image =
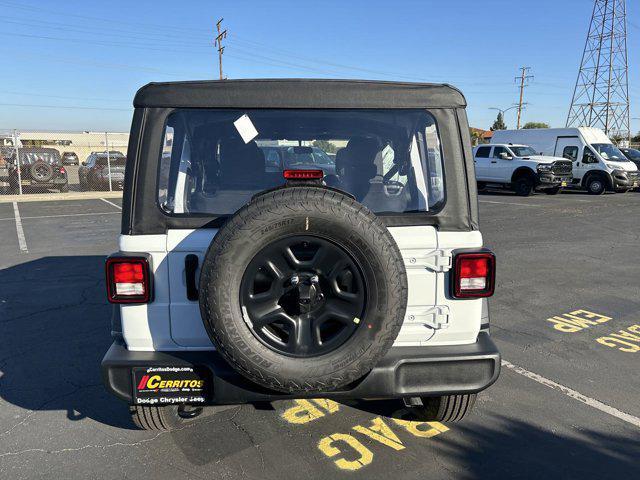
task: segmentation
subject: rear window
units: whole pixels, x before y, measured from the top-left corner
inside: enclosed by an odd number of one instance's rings
[[[258,109],[254,110],[182,109],[174,112],[168,117],[159,169],[158,199],[163,211],[173,214],[208,214],[218,216],[233,214],[257,193],[283,184],[282,170],[287,169],[323,169],[325,185],[348,192],[376,213],[432,212],[440,209],[445,199],[442,156],[439,136],[434,119],[427,111],[419,109],[387,110],[356,110]]]
[[[42,161],[46,163],[53,164],[60,163],[61,158],[59,152],[51,150],[35,151],[24,150],[20,150],[20,160],[21,164],[32,164],[38,161]]]
[[[113,167],[125,166],[126,158],[122,156],[110,156],[108,159],[106,155],[104,156],[98,156],[95,163],[98,165],[104,166],[109,164]]]

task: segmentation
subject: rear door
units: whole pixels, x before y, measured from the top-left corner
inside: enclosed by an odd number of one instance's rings
[[[479,181],[488,181],[490,177],[489,166],[491,150],[491,146],[478,146],[475,153],[474,159],[476,174],[476,179]]]
[[[181,230],[167,230],[167,252],[170,299],[169,311],[171,326],[171,337],[178,345],[205,349],[213,347],[205,330],[200,313],[198,298],[188,299],[189,286],[198,286],[200,270],[206,252],[218,229]],[[191,270],[189,263],[188,255],[196,256],[197,260],[197,269]],[[196,283],[190,285],[190,281]]]

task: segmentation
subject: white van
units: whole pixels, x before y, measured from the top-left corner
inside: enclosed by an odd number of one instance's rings
[[[494,132],[491,143],[522,144],[529,145],[540,154],[567,158],[573,162],[573,175],[572,186],[586,188],[590,194],[603,194],[606,190],[620,192],[625,192],[640,185],[640,177],[637,166],[626,158],[624,154],[615,146],[602,130],[590,127],[571,128],[528,129],[514,130],[499,130]]]

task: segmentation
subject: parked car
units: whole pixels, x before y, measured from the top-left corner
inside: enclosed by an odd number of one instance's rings
[[[62,163],[60,154],[56,149],[50,148],[19,148],[19,161],[16,161],[15,154],[11,157],[11,162],[8,167],[9,179],[9,189],[10,193],[18,193],[20,189],[18,184],[22,184],[22,192],[27,192],[44,193],[50,190],[57,190],[60,192],[68,192],[68,178],[67,173]]]
[[[465,173],[473,170],[463,94],[447,85],[331,80],[230,80],[148,84],[136,94],[129,167],[137,174],[127,175],[119,250],[106,260],[107,299],[114,304],[113,341],[101,364],[107,390],[129,405],[133,421],[143,429],[169,429],[197,416],[203,407],[297,398],[361,399],[370,397],[401,400],[424,420],[458,421],[472,409],[477,393],[489,387],[499,376],[500,355],[490,336],[487,301],[495,286],[495,256],[481,245],[476,197]],[[328,138],[345,139],[340,174],[325,176],[322,168],[300,169],[291,163],[283,172],[266,172],[265,156],[257,142],[311,141]],[[389,162],[388,172],[380,174],[383,150]],[[440,153],[442,144],[447,155],[427,157],[429,147]],[[336,181],[345,192],[326,186],[328,177]]]
[[[94,152],[88,156],[87,160],[82,163],[78,171],[80,191],[93,190],[108,190],[110,187],[114,190],[122,190],[124,181],[124,175],[126,163],[126,157],[120,152],[110,152],[108,156],[106,152]]]
[[[78,165],[79,163],[79,159],[76,153],[67,151],[62,153],[62,161],[64,165]]]
[[[640,150],[632,148],[620,148],[620,150],[628,159],[634,163],[635,163],[639,170],[640,170]]]
[[[311,146],[260,146],[265,155],[266,171],[271,172],[281,172],[285,169],[289,168],[304,169],[322,169],[325,175],[332,175],[336,173],[335,164],[335,158],[332,158],[319,147]]]
[[[573,187],[584,188],[590,193],[596,195],[602,194],[606,191],[625,192],[640,185],[640,176],[637,166],[627,158],[611,141],[602,130],[590,127],[572,128],[527,129],[513,130],[498,130],[493,133],[492,142],[504,144],[512,143],[529,145],[539,154],[566,158],[572,162]]]
[[[524,145],[502,144],[491,144],[474,147],[474,158],[476,177],[479,190],[488,186],[511,189],[519,196],[529,196],[535,189],[554,196],[563,188],[571,184],[572,178],[572,163],[567,159],[538,155],[531,147]]]

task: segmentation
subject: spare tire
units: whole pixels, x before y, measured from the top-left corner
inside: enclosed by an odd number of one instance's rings
[[[200,279],[200,310],[206,330],[217,349],[240,374],[262,386],[287,393],[322,392],[341,388],[357,380],[369,372],[391,347],[402,325],[407,303],[407,280],[403,259],[393,238],[379,218],[352,198],[337,191],[315,186],[294,186],[260,194],[227,221],[214,238],[205,256]]]
[[[30,174],[32,179],[38,182],[49,182],[53,176],[53,170],[52,166],[48,163],[41,160],[38,160],[31,165],[29,169]]]

